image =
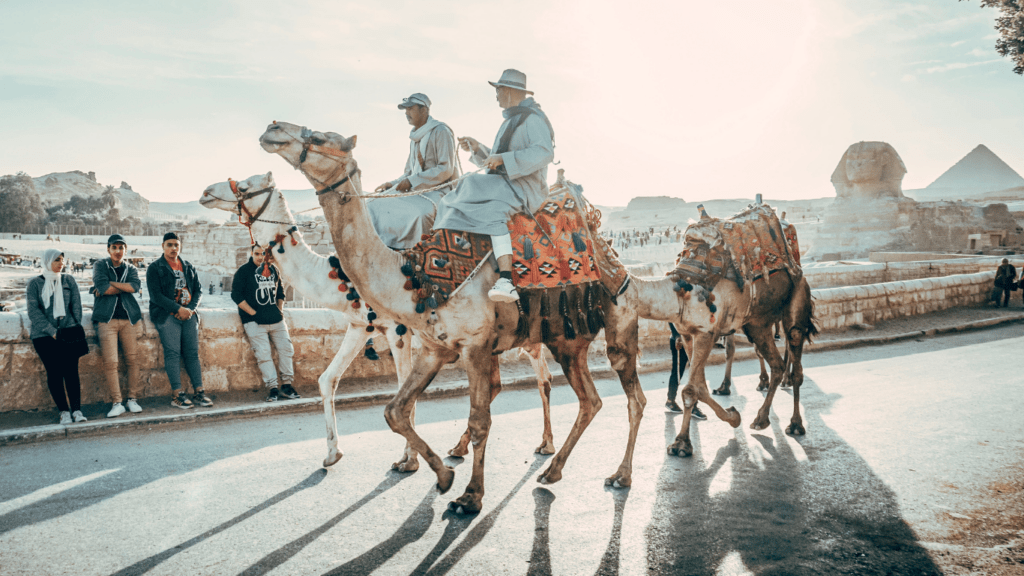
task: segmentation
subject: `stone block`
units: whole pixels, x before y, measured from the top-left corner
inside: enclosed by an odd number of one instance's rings
[[[41,374],[45,371],[42,363],[34,349],[30,341],[13,345],[11,353],[11,373],[17,381],[20,375],[25,375],[30,378],[37,373]]]
[[[207,311],[201,311],[200,338],[203,339],[227,337],[242,337],[244,334],[238,314],[236,312],[225,310],[211,310]]]
[[[17,341],[22,339],[22,319],[18,313],[10,312],[0,313],[0,343],[8,343]]]
[[[0,382],[4,381],[3,379],[9,377],[11,373],[10,370],[12,351],[14,344],[8,343],[0,343]]]
[[[244,351],[250,347],[247,341],[243,339],[230,337],[224,338],[204,339],[200,341],[199,353],[202,366],[206,370],[215,366],[227,368],[237,367],[243,365]]]
[[[343,333],[348,327],[349,322],[346,316],[335,310],[317,309],[287,309],[286,314],[286,319],[292,334],[322,334],[326,332]]]

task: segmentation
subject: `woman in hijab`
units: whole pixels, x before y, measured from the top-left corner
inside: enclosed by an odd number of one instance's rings
[[[78,364],[80,355],[77,346],[60,337],[58,332],[81,325],[82,313],[81,300],[77,284],[72,275],[61,273],[64,266],[64,254],[58,249],[47,249],[43,256],[43,274],[30,280],[27,289],[27,309],[31,327],[30,337],[47,373],[47,383],[52,397],[60,412],[60,424],[87,421],[81,410],[81,396]]]

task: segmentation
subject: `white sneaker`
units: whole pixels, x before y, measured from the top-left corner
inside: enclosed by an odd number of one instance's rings
[[[80,410],[77,410],[72,413],[72,417],[75,423],[82,422],[88,421],[87,419]]]
[[[142,411],[141,407],[134,398],[129,398],[126,403],[127,410],[133,413],[138,413]]]
[[[107,413],[106,418],[113,418],[118,416],[126,412],[126,408],[119,402],[113,404],[111,410]]]
[[[518,293],[511,281],[505,278],[499,278],[494,285],[488,292],[489,299],[496,302],[513,302],[519,299]]]
[[[67,425],[72,423],[72,417],[70,412],[66,411],[61,411],[59,418],[59,424]]]

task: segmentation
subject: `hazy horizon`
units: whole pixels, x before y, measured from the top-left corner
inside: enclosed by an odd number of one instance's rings
[[[400,173],[408,150],[408,124],[394,105],[411,92],[426,92],[433,101],[432,116],[489,144],[502,119],[489,81],[511,66],[522,70],[555,127],[557,168],[585,187],[588,198],[597,205],[624,206],[632,196],[678,196],[690,201],[714,198],[817,198],[835,195],[828,178],[848,145],[866,139],[892,143],[908,167],[903,189],[923,188],[981,143],[1019,173],[1024,173],[1024,80],[994,50],[996,12],[973,1],[894,3],[877,0],[794,0],[701,5],[520,2],[513,11],[491,4],[464,10],[452,4],[283,4],[263,1],[144,5],[139,3],[1,2],[0,15],[9,26],[0,41],[0,111],[14,136],[0,144],[0,174],[93,171],[105,185],[125,181],[152,202],[189,202],[211,183],[272,171],[281,189],[308,190],[309,184],[280,158],[261,151],[256,139],[273,119],[360,137],[356,152],[368,190]]]

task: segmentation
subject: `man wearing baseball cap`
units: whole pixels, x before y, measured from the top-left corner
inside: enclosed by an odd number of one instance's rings
[[[393,189],[400,193],[430,189],[458,179],[461,174],[459,167],[454,133],[447,125],[434,119],[430,114],[431,100],[424,93],[414,93],[398,104],[398,109],[403,111],[411,127],[409,152],[403,174],[395,179],[376,187],[377,194]],[[387,245],[394,249],[409,249],[421,241],[421,237],[432,229],[437,210],[437,204],[452,187],[444,187],[419,195],[375,200],[368,203],[371,219],[378,234]]]
[[[94,304],[92,317],[102,352],[106,383],[111,397],[112,407],[106,417],[117,417],[127,410],[135,413],[143,411],[137,401],[141,391],[137,347],[138,331],[142,314],[135,295],[142,287],[136,267],[124,259],[127,249],[126,241],[121,234],[113,234],[107,240],[107,250],[110,257],[97,261],[92,269]],[[128,373],[128,401],[123,405],[118,375],[118,342],[123,350]]]
[[[474,139],[467,137],[458,139],[463,148],[472,152],[471,160],[478,166],[490,169],[486,174],[471,174],[461,179],[457,188],[442,200],[434,228],[456,230],[491,235],[493,252],[499,267],[499,278],[488,293],[492,301],[511,302],[519,299],[511,277],[513,254],[507,222],[516,213],[533,214],[543,206],[548,194],[547,168],[553,159],[554,133],[548,118],[527,88],[526,75],[518,70],[506,69],[497,82],[488,82],[496,90],[496,99],[505,119],[498,131],[491,149]]]

